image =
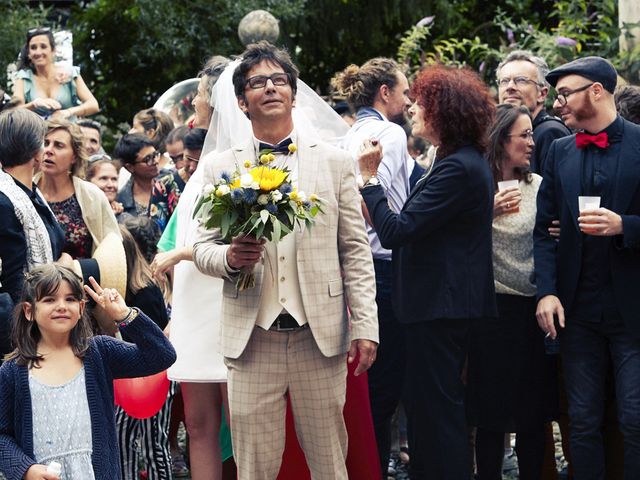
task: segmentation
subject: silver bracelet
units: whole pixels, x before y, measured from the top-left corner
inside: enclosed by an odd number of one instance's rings
[[[131,323],[138,315],[139,314],[139,310],[135,307],[130,307],[129,310],[128,314],[126,315],[124,319],[115,322],[117,326],[121,328],[125,327]]]

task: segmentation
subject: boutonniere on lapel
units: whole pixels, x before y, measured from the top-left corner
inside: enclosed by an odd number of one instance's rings
[[[271,149],[262,149],[254,161],[249,160],[245,161],[242,168],[237,164],[234,173],[223,172],[217,182],[205,185],[201,196],[196,204],[194,215],[208,229],[220,228],[223,240],[228,241],[239,235],[251,235],[258,239],[264,238],[275,243],[293,231],[295,227],[311,229],[315,222],[315,216],[319,213],[324,213],[322,209],[323,201],[315,194],[306,195],[291,182],[289,168],[274,165],[276,158]],[[252,269],[239,274],[236,283],[239,290],[255,287],[255,278]],[[290,143],[288,150],[291,156],[296,150],[296,146]]]

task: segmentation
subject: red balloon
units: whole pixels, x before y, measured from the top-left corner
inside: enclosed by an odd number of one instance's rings
[[[146,377],[114,379],[114,396],[115,404],[121,406],[127,414],[134,418],[145,419],[156,415],[166,400],[170,384],[165,371]]]

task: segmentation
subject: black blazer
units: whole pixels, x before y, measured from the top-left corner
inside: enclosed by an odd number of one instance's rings
[[[577,219],[579,215],[578,198],[581,193],[582,155],[575,145],[575,135],[556,140],[552,145],[546,158],[543,179],[537,198],[537,215],[534,233],[534,257],[538,300],[547,295],[557,295],[566,311],[572,307],[581,269],[583,235],[579,229]],[[609,254],[612,282],[617,305],[627,327],[635,337],[640,337],[640,126],[624,120],[622,144],[612,191],[612,203],[608,208],[622,216],[624,234],[614,237],[610,243]],[[549,236],[547,229],[551,221],[560,218],[561,235],[558,242]]]
[[[416,183],[400,213],[395,215],[389,208],[382,187],[367,187],[361,191],[382,246],[393,250],[393,306],[400,323],[412,323],[447,318],[475,318],[496,316],[495,296],[492,259],[493,181],[488,163],[476,149],[467,146],[446,157],[437,160],[430,175]]]

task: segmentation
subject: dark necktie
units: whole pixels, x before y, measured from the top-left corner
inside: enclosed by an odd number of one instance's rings
[[[291,153],[290,152],[288,147],[292,142],[291,138],[287,138],[276,145],[272,145],[265,143],[260,142],[258,151],[261,151],[265,149],[270,149],[271,153],[278,154],[276,153],[287,154]]]
[[[582,149],[586,147],[591,144],[603,149],[609,146],[609,141],[607,132],[602,132],[596,135],[592,135],[582,132],[576,133],[576,144],[577,148]]]

